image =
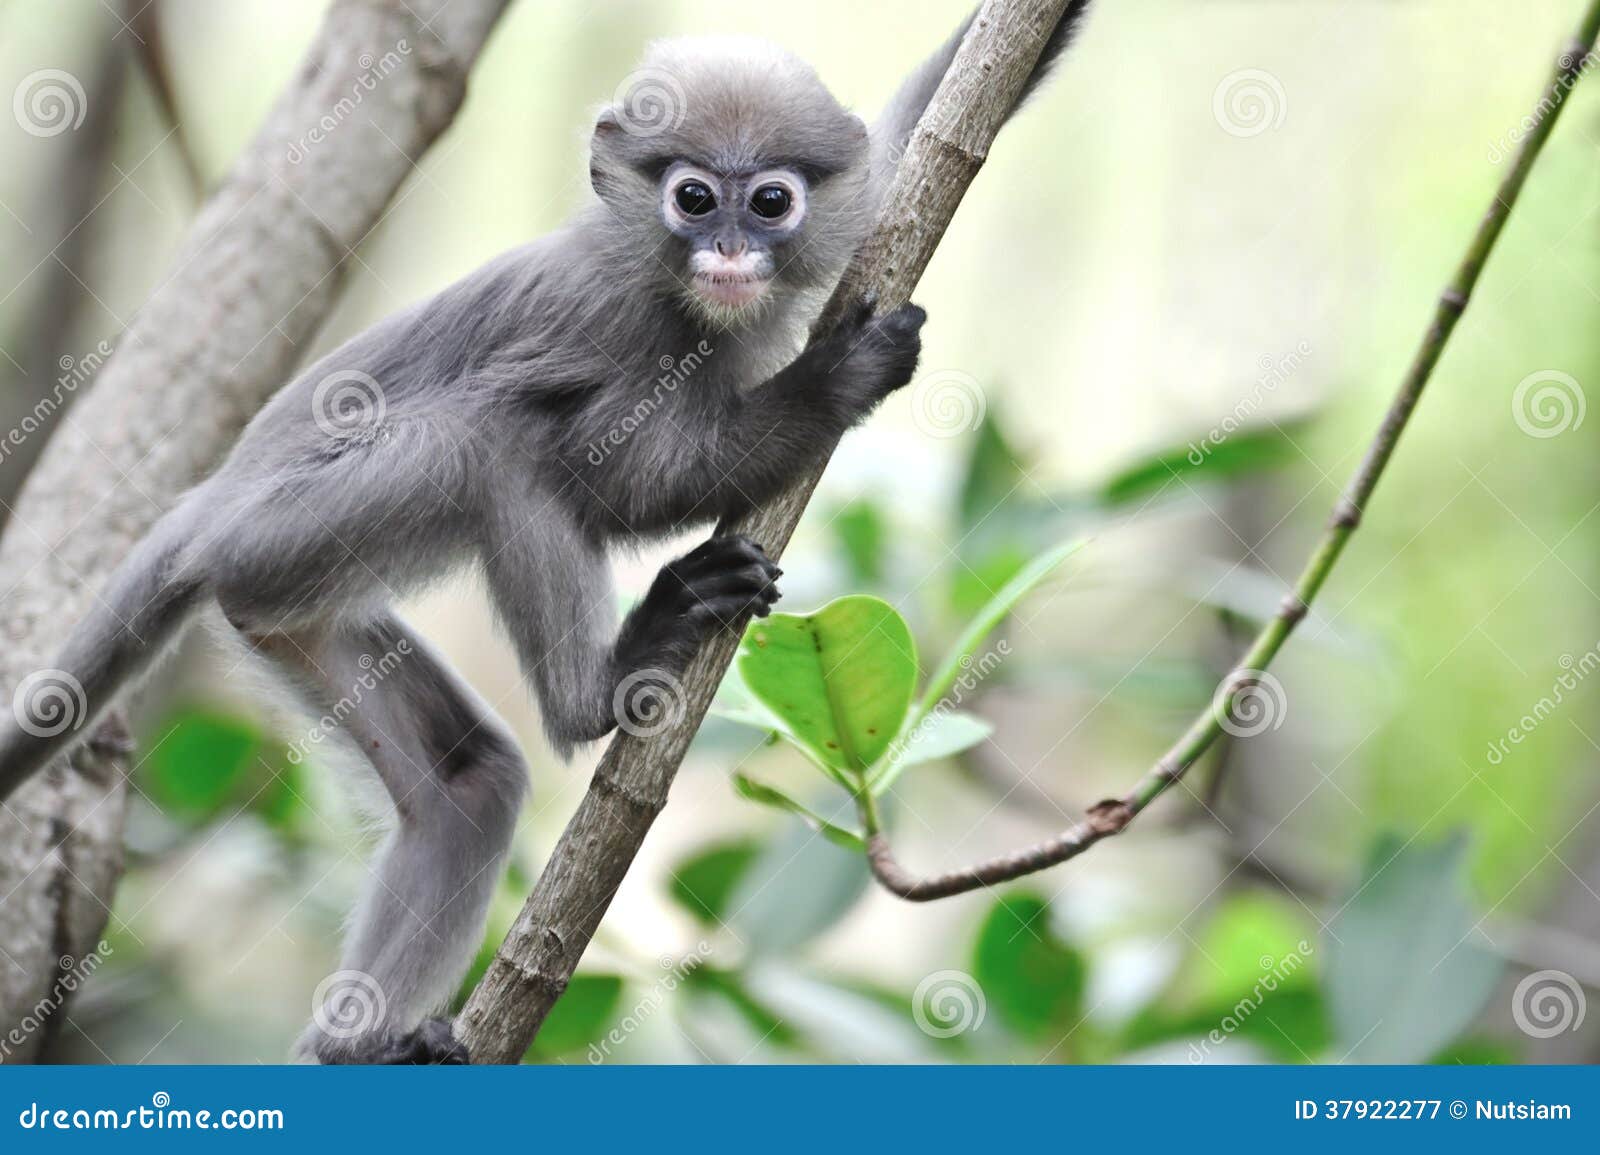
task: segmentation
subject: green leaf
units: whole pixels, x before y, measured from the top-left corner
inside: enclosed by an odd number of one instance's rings
[[[526,1062],[554,1058],[588,1046],[599,1039],[616,1016],[623,989],[623,978],[611,975],[580,974],[574,976],[548,1015],[526,1057]]]
[[[739,662],[741,676],[752,695],[781,719],[798,742],[830,768],[860,776],[886,750],[902,727],[918,675],[915,646],[906,623],[889,603],[863,594],[838,599],[809,615],[774,614],[751,625],[742,644]]]
[[[875,797],[887,790],[904,770],[911,766],[945,758],[977,745],[991,735],[994,728],[981,718],[958,711],[936,709],[915,725],[883,760],[876,765],[868,775],[868,787]]]
[[[811,941],[845,916],[866,890],[871,877],[863,854],[847,853],[799,822],[789,823],[742,876],[728,904],[727,922],[752,953],[760,955],[787,955]]]
[[[974,953],[974,975],[991,1008],[1015,1032],[1031,1037],[1057,1036],[1079,1024],[1089,971],[1082,956],[1053,932],[1047,900],[1033,893],[1011,893],[996,902],[981,927]]]
[[[1316,978],[1316,925],[1299,905],[1282,895],[1258,889],[1242,889],[1223,898],[1195,938],[1186,964],[1158,1003],[1145,1009],[1123,1028],[1123,1047],[1138,1048],[1175,1040],[1188,1041],[1190,1062],[1240,1062],[1253,1045],[1269,1052],[1280,1062],[1308,1062],[1325,1051],[1329,1035],[1326,1012]]]
[[[952,614],[959,620],[967,620],[978,614],[993,597],[1026,566],[1033,551],[1017,542],[1006,542],[995,546],[976,559],[961,561],[953,570],[949,579],[948,602]]]
[[[1336,1040],[1334,1058],[1365,1063],[1423,1063],[1470,1026],[1501,976],[1502,963],[1473,942],[1476,920],[1466,899],[1467,842],[1458,835],[1435,845],[1402,845],[1396,837],[1383,838],[1372,852],[1361,882],[1330,926],[1326,978]]]
[[[970,528],[985,522],[1001,506],[1014,498],[1026,476],[1025,463],[1021,455],[1010,443],[997,421],[995,407],[987,408],[975,436],[958,497],[958,510],[963,528]]]
[[[1231,480],[1237,477],[1278,468],[1301,459],[1294,443],[1305,422],[1281,422],[1277,426],[1236,431],[1214,444],[1203,434],[1190,444],[1168,448],[1124,468],[1101,485],[1099,496],[1105,503],[1116,504],[1144,499],[1169,487],[1183,493],[1184,485],[1207,484]]]
[[[152,797],[166,808],[183,817],[197,820],[211,815],[226,802],[262,747],[263,737],[259,730],[248,722],[207,708],[187,709],[175,714],[152,745],[143,769],[147,787]]]
[[[760,853],[760,845],[754,840],[741,840],[710,846],[679,862],[671,871],[668,893],[677,904],[704,925],[717,926],[724,920],[732,894],[740,879]]]
[[[775,787],[757,782],[741,772],[735,770],[733,780],[736,791],[748,800],[797,815],[811,828],[845,849],[859,852],[865,850],[865,837],[860,833],[837,825],[823,818],[809,807]]]
[[[887,529],[883,512],[875,502],[862,498],[853,501],[839,509],[829,521],[829,525],[846,560],[853,584],[875,585],[883,578]]]
[[[940,664],[924,692],[914,717],[919,719],[927,714],[974,663],[976,652],[988,636],[1021,599],[1085,544],[1083,538],[1057,545],[1034,559],[1014,575],[975,617]]]

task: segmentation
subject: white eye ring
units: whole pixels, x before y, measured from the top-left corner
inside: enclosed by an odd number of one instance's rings
[[[716,201],[720,203],[720,182],[708,172],[686,165],[672,169],[663,184],[662,211],[669,222],[682,225],[695,223],[702,218],[686,213],[677,203],[677,193],[687,183],[694,182],[702,184],[711,190]]]
[[[747,181],[747,207],[755,192],[764,187],[776,185],[787,192],[790,198],[790,209],[778,218],[766,218],[751,212],[757,221],[770,228],[791,229],[797,226],[805,216],[807,205],[805,183],[788,170],[773,170],[759,173]]]

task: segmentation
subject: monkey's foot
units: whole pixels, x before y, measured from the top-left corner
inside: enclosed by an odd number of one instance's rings
[[[388,1065],[465,1065],[471,1062],[465,1045],[454,1037],[449,1020],[434,1018],[423,1021],[414,1031],[399,1035],[371,1033],[347,1040],[323,1040],[316,1048],[317,1060],[323,1064]]]
[[[783,571],[768,557],[762,547],[744,535],[713,537],[667,567],[662,577],[674,579],[667,583],[675,613],[698,631],[712,632],[722,627],[741,629],[752,616],[764,617],[771,613],[771,606],[782,596],[775,583]]]

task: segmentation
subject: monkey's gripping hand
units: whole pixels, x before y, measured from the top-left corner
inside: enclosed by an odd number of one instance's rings
[[[867,416],[883,399],[912,380],[921,352],[920,331],[928,316],[923,308],[909,302],[881,316],[874,313],[875,301],[868,299],[848,314],[828,336],[808,347],[801,359],[814,375],[812,386],[819,400],[833,409],[847,428]]]
[[[758,544],[742,535],[712,537],[686,555],[663,567],[646,595],[625,620],[616,645],[616,663],[620,677],[645,668],[660,668],[675,674],[681,673],[704,639],[724,628],[739,632],[753,616],[766,617],[781,596],[775,584],[782,571]]]

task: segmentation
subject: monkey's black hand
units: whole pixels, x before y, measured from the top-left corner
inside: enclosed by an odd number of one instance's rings
[[[619,637],[617,653],[621,665],[631,669],[660,665],[676,672],[682,669],[703,639],[723,628],[741,630],[752,616],[767,616],[780,595],[775,583],[782,572],[759,545],[741,534],[711,538],[684,556],[663,567],[646,596],[629,615]]]
[[[816,357],[816,366],[824,375],[824,388],[851,409],[853,415],[863,415],[890,393],[909,383],[915,371],[921,351],[920,330],[927,319],[925,310],[909,302],[882,316],[874,314],[875,302],[869,299],[844,318],[833,332],[810,352]]]

